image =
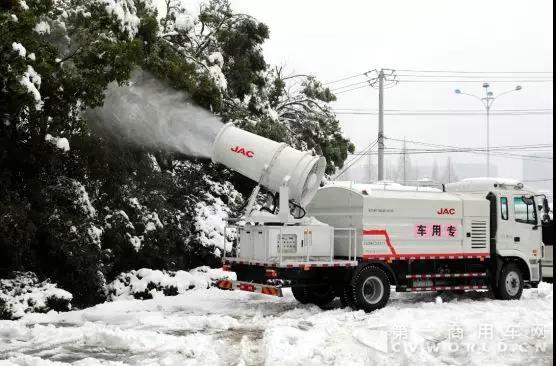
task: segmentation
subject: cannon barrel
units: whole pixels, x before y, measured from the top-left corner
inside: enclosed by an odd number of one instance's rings
[[[325,174],[326,166],[326,159],[312,154],[294,149],[284,143],[279,143],[243,130],[236,127],[232,124],[227,124],[222,129],[215,140],[213,149],[212,160],[225,166],[257,182],[272,192],[279,192],[281,186],[288,185],[290,197],[304,207],[308,205],[316,193]]]

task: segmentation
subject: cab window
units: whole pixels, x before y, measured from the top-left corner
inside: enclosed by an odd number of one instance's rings
[[[501,214],[502,220],[506,220],[505,221],[509,220],[509,205],[508,198],[506,197],[502,197],[501,200]]]
[[[514,204],[515,218],[516,222],[521,223],[533,225],[537,225],[538,224],[535,204],[533,199],[529,200],[523,197],[514,197]]]

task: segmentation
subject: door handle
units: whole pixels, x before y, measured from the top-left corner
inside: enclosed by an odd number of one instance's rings
[[[518,243],[521,242],[521,238],[519,237],[515,237],[514,240],[514,242]]]

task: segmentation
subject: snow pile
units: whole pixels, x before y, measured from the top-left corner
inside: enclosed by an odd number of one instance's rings
[[[134,0],[96,0],[105,6],[105,9],[109,15],[114,16],[119,22],[120,30],[126,33],[130,38],[134,38],[138,31],[140,24],[140,20],[136,14],[137,10],[133,1]]]
[[[234,279],[233,275],[220,269],[212,269],[208,267],[200,267],[189,272],[181,271],[176,272],[145,269],[123,273],[107,286],[109,297],[112,301],[135,299],[149,299],[167,296],[176,296],[190,290],[208,289],[216,284],[216,282],[222,279]]]
[[[45,137],[45,141],[46,141],[52,144],[64,152],[69,152],[70,150],[70,145],[68,139],[66,138],[53,137],[52,135],[48,134]]]
[[[23,317],[26,313],[45,313],[51,310],[60,311],[67,311],[71,310],[72,294],[64,290],[57,288],[56,285],[46,281],[40,283],[36,275],[30,272],[16,273],[15,279],[4,279],[0,280],[0,319],[15,319]]]
[[[339,308],[325,312],[314,306],[297,304],[289,290],[285,290],[283,299],[238,291],[223,291],[213,288],[201,291],[189,291],[182,295],[143,301],[134,300],[110,302],[87,309],[65,313],[30,314],[18,321],[0,323],[0,359],[8,360],[6,365],[215,365],[265,365],[269,366],[320,365],[340,366],[349,365],[399,365],[410,366],[433,365],[553,365],[553,285],[542,284],[539,289],[525,290],[522,301],[493,301],[487,293],[479,292],[448,296],[437,302],[437,294],[394,294],[388,308],[369,314]]]

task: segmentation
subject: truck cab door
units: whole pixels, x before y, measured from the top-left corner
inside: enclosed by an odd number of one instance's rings
[[[513,196],[506,194],[500,194],[498,197],[498,221],[497,244],[498,250],[513,250],[515,246],[515,241],[516,234],[515,223],[513,213],[510,207],[510,201]]]
[[[542,227],[540,222],[534,197],[529,197],[513,195],[511,205],[513,210],[515,230],[514,231],[514,249],[518,250],[524,254],[526,258],[535,259],[541,259],[542,255]]]

